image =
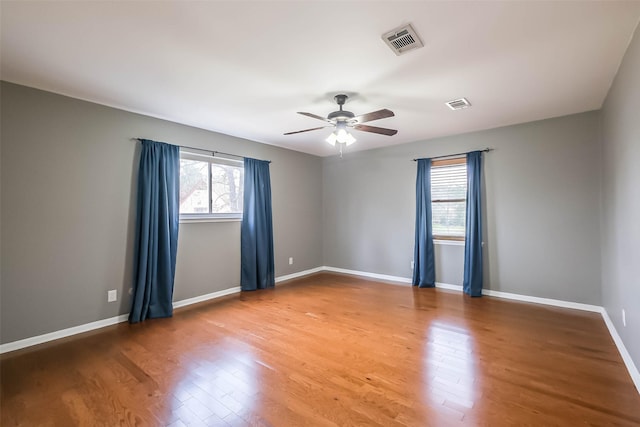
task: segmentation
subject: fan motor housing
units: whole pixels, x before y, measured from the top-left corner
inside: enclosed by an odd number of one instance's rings
[[[327,116],[327,119],[330,120],[345,121],[354,118],[355,116],[353,112],[342,110],[338,110],[340,111],[335,111],[331,113]]]
[[[334,120],[337,122],[342,122],[346,121],[355,117],[354,113],[348,111],[344,111],[342,108],[348,98],[347,94],[338,94],[334,96],[334,99],[339,106],[341,110],[330,113],[327,117],[328,120]]]

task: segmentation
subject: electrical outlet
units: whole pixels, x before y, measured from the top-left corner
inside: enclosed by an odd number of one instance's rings
[[[412,271],[414,268],[414,261],[412,260],[410,264]]]
[[[626,327],[626,314],[625,309],[622,309],[622,318],[623,326]]]
[[[289,257],[289,265],[293,265],[293,257]]]
[[[108,293],[108,302],[113,302],[117,301],[117,290],[113,289],[115,290],[109,290]]]

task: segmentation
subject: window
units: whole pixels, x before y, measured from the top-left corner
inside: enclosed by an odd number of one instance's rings
[[[436,160],[432,162],[431,175],[432,219],[433,235],[435,239],[464,241],[465,232],[467,181],[466,158]]]
[[[243,205],[244,169],[242,161],[182,151],[180,155],[180,219],[242,219]]]

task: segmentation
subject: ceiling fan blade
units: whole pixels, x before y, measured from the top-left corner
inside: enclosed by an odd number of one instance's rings
[[[311,113],[305,112],[296,112],[299,114],[309,117],[332,123],[331,122],[331,121],[325,118]]]
[[[382,109],[380,110],[361,115],[352,119],[358,123],[362,123],[385,118],[391,117],[395,116],[393,112],[387,109]]]
[[[392,129],[384,128],[366,125],[363,125],[357,124],[352,127],[357,130],[362,131],[380,134],[391,136],[395,135],[399,131]]]
[[[319,127],[307,129],[303,130],[284,133],[284,135],[288,135],[301,133],[311,131],[322,129],[330,126],[321,126],[323,127]]]

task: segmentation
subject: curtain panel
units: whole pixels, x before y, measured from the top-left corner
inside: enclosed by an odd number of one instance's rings
[[[269,162],[245,157],[244,164],[244,207],[241,228],[241,287],[242,291],[248,291],[273,287],[275,283],[274,250],[273,235],[271,189],[270,179]]]
[[[179,221],[179,178],[180,174],[179,147],[149,140],[141,140],[141,150],[138,177],[137,212],[134,257],[134,290],[132,307],[129,317],[129,323],[136,323],[150,318],[171,317],[173,312],[172,304],[177,248]]]
[[[463,292],[473,297],[478,297],[482,296],[483,281],[482,228],[481,191],[482,159],[482,151],[476,151],[467,154],[467,191],[466,214],[465,248],[464,255],[464,269]]]
[[[416,211],[415,234],[414,257],[414,266],[412,284],[419,287],[435,287],[435,271],[434,248],[432,230],[431,191],[431,168],[432,160],[428,159],[417,159],[416,198]]]

